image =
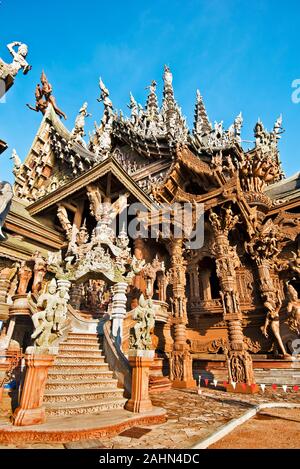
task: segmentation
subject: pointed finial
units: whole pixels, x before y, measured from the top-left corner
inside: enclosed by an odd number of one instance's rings
[[[199,135],[210,132],[212,128],[212,124],[210,123],[204,103],[202,96],[198,88],[196,91],[196,100],[194,116],[195,117],[194,122],[194,132]]]

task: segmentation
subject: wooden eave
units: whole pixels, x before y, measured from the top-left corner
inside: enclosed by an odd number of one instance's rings
[[[288,201],[282,203],[275,206],[268,212],[268,216],[271,215],[275,215],[282,211],[286,211],[297,208],[299,209],[299,214],[300,212],[300,193],[299,196],[298,196],[293,199],[287,200]]]
[[[5,221],[4,228],[9,231],[35,241],[44,245],[56,249],[60,249],[64,242],[64,237],[56,231],[32,218],[28,213],[27,217],[15,211],[11,210],[8,214]]]
[[[69,197],[88,185],[96,181],[110,172],[117,178],[136,199],[148,208],[152,206],[153,202],[149,196],[144,192],[113,157],[110,157],[83,174],[74,179],[31,204],[27,209],[30,215],[36,215],[40,213],[68,197]]]

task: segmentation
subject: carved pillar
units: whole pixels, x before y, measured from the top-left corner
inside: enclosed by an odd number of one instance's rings
[[[123,321],[126,315],[126,305],[127,299],[126,292],[127,294],[128,284],[125,282],[120,282],[115,284],[112,288],[113,293],[112,304],[112,334],[118,344],[121,346],[122,342],[123,332]]]
[[[33,274],[34,275],[32,287],[32,293],[38,293],[42,288],[43,281],[47,271],[46,262],[38,251],[37,251],[33,257],[34,261],[35,261],[34,265]]]
[[[153,362],[154,356],[154,350],[130,350],[128,358],[130,365],[132,368],[132,377],[131,398],[126,404],[126,409],[132,412],[148,412],[152,410],[152,403],[149,397],[149,378],[150,368]]]
[[[186,285],[186,262],[183,257],[183,239],[174,239],[171,243],[171,265],[173,296],[173,314],[174,340],[173,351],[170,358],[170,374],[174,387],[194,387],[197,383],[193,380],[192,367],[192,361],[188,347],[186,334],[187,314],[187,301],[185,289]]]
[[[19,426],[34,425],[40,424],[45,422],[45,409],[42,405],[45,387],[47,379],[49,367],[53,365],[54,360],[54,356],[33,354],[26,354],[25,356],[26,372],[24,384],[22,391],[20,406],[15,411],[13,417],[13,425]]]
[[[190,298],[193,300],[199,300],[200,298],[199,280],[198,275],[198,266],[197,264],[193,264],[189,266],[189,272],[188,270],[190,282]]]
[[[11,278],[11,273],[12,269],[8,268],[5,268],[1,271],[0,276],[0,303],[6,303],[7,299],[7,296],[10,288]]]
[[[247,351],[244,342],[244,338],[242,326],[242,319],[237,288],[236,271],[238,264],[238,259],[235,251],[229,244],[228,236],[218,233],[215,237],[215,249],[217,268],[217,274],[219,279],[224,312],[224,318],[227,324],[229,345],[226,353],[229,377],[229,382],[237,383],[236,388],[236,392],[245,391],[241,385],[242,383],[246,383],[249,387],[245,390],[252,393],[258,389],[253,387],[254,381],[254,376],[251,356]],[[234,389],[229,388],[232,392]]]
[[[146,283],[144,278],[142,272],[135,275],[132,285],[134,290],[135,290],[134,297],[131,302],[131,307],[134,308],[138,306],[138,297],[139,299],[141,293],[145,293],[146,289]],[[143,260],[145,256],[145,243],[143,239],[139,237],[139,238],[135,239],[134,242],[134,256],[139,260]]]
[[[32,276],[32,270],[27,266],[26,266],[25,262],[22,262],[22,264],[19,270],[18,275],[19,284],[18,286],[17,293],[18,295],[22,295],[26,294],[28,285],[30,280]]]
[[[82,290],[81,285],[73,284],[70,291],[70,303],[75,310],[79,310],[82,298]]]
[[[239,220],[239,216],[234,214],[230,206],[225,205],[221,209],[219,215],[211,210],[210,212],[209,219],[213,230],[215,242],[212,249],[216,259],[217,273],[219,279],[225,320],[228,328],[228,345],[225,350],[228,368],[229,382],[235,382],[236,386],[230,386],[226,389],[233,392],[257,392],[258,388],[254,383],[254,376],[251,356],[248,352],[245,346],[242,325],[242,316],[237,288],[236,270],[239,265],[239,260],[235,248],[230,245],[228,237],[230,232]]]

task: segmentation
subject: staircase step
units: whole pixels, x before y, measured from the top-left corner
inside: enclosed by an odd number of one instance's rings
[[[99,371],[99,367],[97,367],[96,371],[83,369],[84,370],[78,369],[74,370],[74,368],[67,370],[62,366],[61,368],[57,370],[53,368],[49,371],[48,375],[48,379],[52,382],[57,381],[75,382],[79,382],[89,380],[95,380],[99,379],[112,378],[113,372],[108,369],[103,368],[103,366],[101,371]]]
[[[73,340],[89,340],[93,342],[95,341],[99,341],[100,339],[98,335],[96,334],[89,334],[73,333],[69,333],[68,335],[68,339]]]
[[[103,351],[100,347],[100,343],[87,344],[85,343],[83,344],[75,342],[65,342],[60,344],[59,350],[63,352],[68,351],[83,351],[81,352],[92,351],[90,352],[98,351],[102,352]]]
[[[59,354],[55,359],[54,366],[64,364],[77,365],[84,364],[95,365],[104,363],[104,356],[101,356],[101,354],[96,355],[90,355],[92,354],[86,355],[77,356],[71,355]]]
[[[52,391],[61,390],[73,390],[73,392],[89,387],[91,389],[99,388],[104,389],[115,387],[116,389],[118,380],[114,378],[105,377],[104,378],[102,374],[101,377],[96,378],[92,379],[88,378],[84,380],[67,380],[51,379],[53,378],[48,379],[46,386],[46,390],[54,390]]]
[[[109,369],[108,364],[103,362],[103,363],[92,364],[89,362],[82,362],[80,363],[59,363],[54,365],[52,369],[53,370],[57,372],[63,373],[68,372],[75,371],[78,373],[80,373],[84,371],[95,372],[102,370],[109,371]]]
[[[70,357],[82,357],[91,358],[104,357],[103,352],[98,349],[93,350],[87,349],[83,349],[83,350],[79,348],[71,350],[65,349],[65,348],[61,350],[59,356]]]
[[[44,403],[69,402],[83,402],[93,400],[93,401],[105,399],[110,399],[114,400],[123,397],[124,390],[116,387],[104,389],[100,388],[96,389],[87,388],[79,390],[74,393],[74,390],[55,390],[57,391],[50,390],[46,390],[44,396]]]
[[[82,346],[96,346],[100,347],[102,342],[95,338],[95,340],[82,338],[75,339],[71,338],[70,340],[65,340],[67,341],[62,342],[62,344],[76,345],[81,347]]]
[[[47,415],[56,416],[76,415],[85,414],[97,414],[103,411],[108,411],[114,409],[123,409],[127,400],[128,399],[123,398],[118,399],[110,399],[92,400],[78,403],[74,402],[67,402],[47,403],[45,407]]]

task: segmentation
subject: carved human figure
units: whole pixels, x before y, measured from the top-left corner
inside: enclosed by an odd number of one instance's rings
[[[9,51],[13,58],[13,62],[9,64],[5,63],[1,58],[0,61],[0,78],[5,80],[9,74],[14,78],[22,68],[24,76],[30,71],[32,67],[27,63],[26,58],[28,53],[28,49],[27,45],[17,41],[16,41],[6,45]],[[17,50],[14,49],[17,47]]]
[[[134,309],[133,314],[133,319],[137,321],[134,327],[134,334],[135,335],[131,336],[130,343],[131,348],[142,350],[147,350],[151,349],[152,344],[151,333],[154,327],[155,323],[155,317],[153,301],[149,298],[145,298],[142,294],[139,299],[139,305]]]
[[[288,357],[289,356],[283,343],[280,330],[280,323],[279,312],[281,308],[281,303],[277,298],[277,304],[269,298],[264,304],[268,311],[266,317],[265,322],[263,327],[262,325],[262,332],[265,337],[268,338],[268,328],[270,327],[278,343],[280,349],[284,357]]]
[[[288,300],[287,311],[289,315],[287,323],[291,331],[295,333],[299,336],[300,336],[300,301],[298,297],[298,293],[294,287],[290,284],[288,282],[287,287],[287,296]]]
[[[52,94],[53,90],[52,86],[48,81],[44,71],[43,71],[41,75],[41,81],[42,87],[38,84],[35,91],[36,103],[35,107],[28,104],[26,104],[28,108],[37,112],[41,111],[44,115],[49,103],[53,106],[53,108],[56,113],[60,118],[63,117],[66,121],[67,117],[64,112],[59,109],[56,103],[55,97]]]
[[[34,263],[34,270],[33,268],[34,276],[32,290],[33,293],[37,293],[41,290],[43,281],[47,270],[46,265],[47,267],[47,264],[45,260],[39,251],[38,250],[34,253],[33,257]]]
[[[39,311],[33,314],[32,319],[33,324],[35,329],[31,337],[35,340],[35,344],[39,347],[43,346],[48,346],[52,328],[53,326],[54,314],[57,303],[57,286],[54,278],[49,284],[46,292],[39,297],[37,304],[37,308],[44,308]]]
[[[17,294],[22,294],[20,295],[26,294],[28,285],[30,280],[32,276],[32,272],[31,267],[27,266],[26,261],[21,261],[20,267],[18,271],[18,278],[19,282],[17,292]]]

